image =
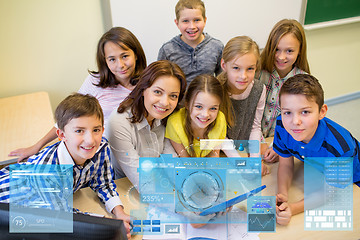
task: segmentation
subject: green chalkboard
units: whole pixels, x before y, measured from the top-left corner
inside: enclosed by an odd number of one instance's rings
[[[307,0],[307,3],[305,17],[305,25],[330,21],[360,16],[360,0]]]

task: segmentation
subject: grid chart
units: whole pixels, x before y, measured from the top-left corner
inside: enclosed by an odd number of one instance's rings
[[[163,232],[163,228],[162,230],[160,226],[161,222],[160,220],[133,220],[132,223],[133,227],[132,229],[133,233],[138,233],[136,234],[143,233],[151,233],[162,234]]]
[[[348,158],[324,158],[324,183],[323,189],[324,193],[323,206],[311,209],[305,209],[304,222],[304,226],[305,230],[347,230],[351,231],[353,228],[352,224],[353,220],[352,213],[353,204],[352,183],[352,170],[353,168],[352,159]]]

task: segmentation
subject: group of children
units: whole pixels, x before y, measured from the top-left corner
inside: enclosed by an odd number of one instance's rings
[[[320,83],[310,73],[306,52],[306,40],[304,31],[299,21],[286,19],[279,21],[272,29],[265,47],[261,53],[257,44],[247,36],[234,37],[223,47],[222,43],[203,32],[206,23],[205,6],[201,0],[179,0],[175,8],[176,18],[175,23],[181,33],[163,45],[159,50],[158,61],[146,67],[146,60],[143,49],[134,35],[125,28],[117,27],[106,32],[99,41],[97,52],[97,61],[98,71],[91,71],[78,93],[92,95],[98,100],[105,115],[80,110],[89,107],[88,101],[93,101],[91,96],[74,94],[63,101],[56,110],[57,128],[53,128],[46,136],[33,146],[13,151],[10,155],[19,156],[19,161],[36,153],[46,144],[58,136],[62,142],[44,149],[38,154],[30,158],[26,164],[43,164],[43,157],[54,164],[61,164],[59,149],[71,156],[74,162],[74,170],[79,172],[74,178],[74,192],[81,186],[93,186],[96,191],[101,191],[96,185],[104,185],[85,171],[89,164],[98,166],[99,170],[89,169],[96,174],[103,174],[109,183],[105,184],[104,197],[99,196],[106,204],[108,210],[127,222],[129,217],[123,212],[121,207],[112,207],[121,205],[112,180],[113,174],[109,161],[110,151],[105,139],[101,139],[104,123],[111,119],[106,127],[105,137],[109,139],[112,151],[111,160],[119,177],[124,169],[126,176],[132,179],[134,170],[126,170],[130,166],[136,169],[136,158],[144,156],[146,141],[156,145],[154,157],[162,152],[167,138],[179,157],[219,157],[219,150],[201,150],[199,146],[200,139],[215,139],[254,140],[261,142],[267,137],[274,136],[274,146],[261,149],[264,161],[273,162],[279,159],[278,180],[278,190],[277,223],[286,225],[293,214],[303,211],[303,201],[296,203],[288,203],[288,191],[291,181],[294,156],[304,161],[304,157],[354,157],[354,181],[359,185],[360,178],[359,143],[348,131],[325,117],[327,107],[324,103],[324,96]],[[8,200],[8,172],[3,170],[0,174],[0,200]],[[183,108],[170,115],[176,108],[184,95]],[[84,180],[75,187],[76,177]],[[187,90],[184,96],[185,87],[185,75],[187,83]],[[268,172],[263,164],[263,175]],[[144,140],[147,133],[149,138]],[[90,100],[78,100],[84,98]]]

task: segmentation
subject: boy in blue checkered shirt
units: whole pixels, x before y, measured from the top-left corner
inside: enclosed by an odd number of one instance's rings
[[[57,135],[61,141],[45,148],[37,154],[30,157],[27,162],[22,164],[38,166],[43,165],[60,165],[65,164],[73,166],[73,192],[88,186],[94,190],[100,199],[105,205],[107,211],[114,214],[116,218],[124,220],[124,224],[128,231],[128,237],[130,237],[129,230],[129,225],[130,217],[123,210],[122,203],[116,190],[116,186],[113,180],[114,175],[110,161],[110,148],[106,140],[102,136],[104,130],[103,126],[104,122],[103,113],[97,99],[89,95],[84,95],[76,93],[67,97],[60,103],[55,112],[55,116],[58,128]],[[0,202],[9,202],[10,198],[9,185],[10,177],[9,166],[0,170]],[[41,196],[42,200],[52,201],[48,194],[38,193],[33,194],[24,192],[24,197]],[[31,189],[41,189],[37,186],[31,186]]]
[[[288,79],[281,88],[279,95],[281,114],[277,119],[275,131],[273,148],[275,152],[279,154],[278,181],[278,188],[277,201],[281,204],[277,208],[277,223],[284,225],[289,223],[291,216],[304,211],[304,200],[292,203],[288,203],[288,189],[291,184],[294,167],[294,156],[303,162],[306,157],[349,157],[353,158],[353,182],[360,186],[360,174],[359,143],[345,128],[325,117],[328,108],[324,101],[324,93],[320,84],[316,78],[307,74],[298,74]]]

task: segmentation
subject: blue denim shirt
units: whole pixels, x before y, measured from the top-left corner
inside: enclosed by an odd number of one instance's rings
[[[208,34],[204,33],[205,39],[195,48],[193,48],[180,39],[181,35],[176,36],[166,43],[160,48],[158,56],[158,60],[169,60],[178,64],[185,74],[187,79],[187,85],[198,75],[203,74],[217,75],[221,72],[221,68],[220,63],[224,46],[222,42],[212,37]]]

